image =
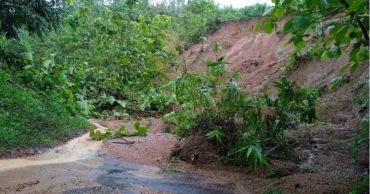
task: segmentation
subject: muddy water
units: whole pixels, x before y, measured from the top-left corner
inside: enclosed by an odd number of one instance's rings
[[[6,160],[0,160],[0,194],[7,193],[51,193],[55,194],[62,193],[165,193],[228,193],[222,191],[200,185],[201,179],[190,174],[164,172],[160,168],[123,162],[105,154],[100,151],[103,145],[102,142],[90,140],[87,134],[70,141],[66,144],[51,150],[43,154],[25,158]],[[96,123],[92,123],[104,132],[105,128]]]
[[[89,138],[89,133],[84,135],[73,139],[64,145],[51,150],[43,154],[23,158],[4,160],[0,160],[0,172],[3,171],[17,168],[21,168],[29,166],[42,165],[49,164],[64,163],[71,162],[83,159],[90,158],[94,157],[98,155],[98,151],[102,148],[102,141],[94,141]],[[96,123],[91,123],[98,127],[99,130],[103,131],[106,129],[100,125]]]

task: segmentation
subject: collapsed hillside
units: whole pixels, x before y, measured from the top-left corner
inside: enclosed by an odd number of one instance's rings
[[[194,45],[184,52],[182,56],[185,60],[186,67],[191,71],[205,71],[207,67],[203,62],[215,60],[215,54],[212,49],[216,41],[221,44],[222,49],[216,55],[225,57],[224,61],[231,63],[226,65],[226,69],[230,71],[232,70],[239,71],[239,87],[247,92],[259,93],[264,86],[277,80],[283,75],[287,76],[288,79],[295,82],[300,85],[305,85],[310,87],[319,89],[324,94],[321,99],[317,103],[319,109],[327,103],[344,103],[350,107],[344,108],[339,112],[333,111],[331,119],[325,117],[324,121],[332,121],[338,123],[337,115],[351,115],[351,117],[356,117],[356,122],[358,122],[358,110],[353,105],[352,101],[356,93],[353,86],[357,84],[361,78],[365,78],[368,74],[367,69],[367,65],[362,65],[355,75],[350,77],[344,87],[329,91],[327,89],[332,79],[338,76],[340,67],[348,63],[348,56],[344,55],[337,59],[323,60],[319,61],[302,59],[294,70],[287,73],[284,73],[280,70],[289,59],[288,53],[294,49],[291,45],[284,47],[284,44],[288,41],[290,37],[277,32],[270,35],[260,32],[253,34],[252,31],[254,24],[258,21],[258,17],[250,20],[229,21],[223,24],[220,29],[207,36],[207,41]],[[284,50],[280,53],[279,54],[279,50]]]
[[[182,139],[179,143],[174,136],[165,132],[168,126],[157,118],[151,118],[152,126],[147,136],[127,137],[123,139],[110,139],[104,140],[102,153],[122,161],[137,164],[141,164],[160,167],[159,176],[156,168],[146,167],[142,170],[132,174],[128,177],[123,175],[128,170],[116,169],[120,165],[108,166],[103,166],[114,179],[107,179],[111,185],[107,184],[109,189],[116,189],[135,175],[146,178],[153,176],[159,186],[158,177],[175,173],[189,184],[188,175],[192,175],[197,184],[229,193],[348,193],[348,186],[359,182],[361,175],[366,174],[368,169],[368,150],[360,150],[358,164],[350,165],[351,158],[346,149],[359,125],[362,116],[359,112],[359,108],[353,104],[353,99],[357,92],[354,87],[359,81],[361,76],[367,75],[366,66],[362,66],[356,75],[351,76],[347,83],[338,89],[327,91],[327,87],[331,79],[338,75],[337,68],[348,60],[343,57],[336,60],[322,61],[318,63],[314,61],[302,61],[296,69],[286,74],[288,78],[299,84],[319,88],[323,93],[321,99],[317,101],[317,106],[319,121],[313,124],[299,124],[285,130],[289,144],[295,155],[290,158],[269,160],[270,165],[262,168],[254,169],[250,167],[231,166],[218,163],[215,150],[205,137],[194,136]],[[219,30],[209,36],[204,48],[204,52],[200,52],[201,44],[194,45],[182,55],[187,59],[187,67],[193,71],[205,70],[205,66],[201,65],[202,54],[206,60],[215,60],[212,50],[213,38],[222,44],[223,49],[218,55],[226,55],[225,61],[232,63],[227,66],[228,70],[240,70],[239,86],[244,90],[257,93],[266,84],[278,79],[283,73],[279,70],[286,60],[287,49],[282,56],[278,55],[276,50],[282,47],[287,38],[280,35],[268,35],[261,33],[252,36],[251,29],[256,19],[248,21],[234,21],[223,24]],[[89,162],[78,162],[79,165],[84,164],[82,169],[88,169],[88,180],[81,176],[81,171],[77,164],[77,171],[72,168],[64,171],[73,174],[73,179],[64,180],[54,179],[54,173],[43,173],[37,180],[28,177],[15,181],[8,181],[11,186],[0,188],[0,193],[14,192],[24,188],[41,191],[65,191],[71,188],[82,188],[87,189],[96,184],[90,174],[91,169],[87,168],[84,163],[94,163],[94,170],[96,165],[95,159]],[[116,120],[112,118],[105,120],[93,120],[103,126],[117,130],[123,125],[130,125],[128,120]],[[11,171],[3,175],[3,180],[10,180],[8,174],[19,175],[24,173],[24,169],[18,169],[16,174]],[[96,192],[106,191],[106,184],[101,185],[98,178],[98,186],[91,188]],[[38,174],[43,169],[50,171],[47,165],[39,168],[34,168]],[[182,161],[170,154],[175,152]],[[146,125],[149,121],[143,119],[141,124]],[[26,180],[31,180],[30,184],[22,183]],[[158,190],[150,190],[146,193],[154,193]],[[61,170],[67,167],[58,165]],[[152,188],[146,185],[141,189]],[[143,183],[134,182],[141,187]],[[163,193],[159,188],[158,193]],[[55,181],[44,181],[53,179]]]
[[[228,62],[225,69],[239,71],[239,79],[237,83],[242,90],[251,93],[260,93],[264,86],[277,80],[283,75],[299,85],[303,85],[318,89],[322,92],[321,99],[316,102],[318,121],[314,124],[302,124],[294,126],[286,130],[287,138],[300,161],[295,170],[290,169],[290,175],[282,178],[278,185],[285,191],[303,193],[345,193],[345,187],[362,174],[367,173],[368,165],[368,150],[361,150],[359,163],[351,166],[351,158],[346,148],[350,144],[355,133],[360,127],[360,122],[365,113],[360,113],[360,107],[354,104],[354,99],[361,92],[356,87],[361,80],[368,78],[368,65],[362,65],[354,75],[347,74],[346,82],[341,87],[332,90],[328,90],[331,80],[340,75],[338,70],[348,62],[348,56],[344,55],[337,59],[317,61],[304,59],[299,61],[294,70],[284,73],[280,70],[290,58],[286,55],[294,49],[290,46],[284,48],[284,43],[291,38],[278,32],[270,35],[260,32],[253,34],[252,27],[259,20],[255,18],[247,21],[232,21],[224,23],[217,31],[207,37],[207,41],[194,45],[182,54],[187,68],[191,71],[206,71],[205,61],[214,61],[216,57],[225,56],[224,61]],[[201,165],[210,160],[209,156],[215,153],[204,148],[207,144],[201,145],[191,137],[190,140],[184,140],[176,150],[176,154],[184,160]],[[217,41],[223,49],[215,55],[213,48]],[[324,186],[319,182],[315,183],[306,181],[319,179],[328,180],[324,185],[332,186]],[[254,190],[245,185],[242,189]],[[345,180],[340,176],[353,177]],[[362,92],[367,93],[366,89],[362,88]],[[194,158],[201,161],[197,163]],[[259,184],[258,188],[264,187]]]

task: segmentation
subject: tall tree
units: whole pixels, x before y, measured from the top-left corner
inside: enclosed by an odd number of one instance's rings
[[[53,29],[59,29],[60,16],[62,5],[62,0],[0,0],[0,33],[5,33],[7,38],[18,38],[17,31],[21,27],[25,26],[28,31],[35,34],[41,35],[45,34],[48,30]]]

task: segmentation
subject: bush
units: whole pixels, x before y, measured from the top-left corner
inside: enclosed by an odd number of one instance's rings
[[[163,119],[165,122],[178,124],[174,134],[180,137],[196,134],[204,135],[213,143],[223,150],[221,154],[226,162],[230,162],[238,164],[246,164],[254,167],[268,163],[265,157],[267,153],[274,153],[287,152],[288,148],[283,130],[292,123],[307,122],[311,123],[316,119],[315,102],[319,96],[319,91],[308,88],[299,86],[289,81],[284,77],[279,81],[273,84],[278,91],[277,98],[272,100],[267,93],[267,87],[265,87],[263,94],[258,96],[247,94],[242,91],[235,82],[225,82],[226,74],[223,67],[225,63],[220,57],[218,61],[208,62],[209,70],[207,75],[184,72],[182,77],[172,81],[167,86],[175,93],[177,101],[181,107],[177,112],[166,115]]]
[[[0,79],[3,81],[0,87],[0,153],[12,149],[16,149],[22,147],[31,147],[55,145],[58,141],[72,136],[83,128],[87,127],[87,121],[83,118],[77,115],[75,116],[68,112],[64,104],[56,99],[60,99],[59,94],[52,93],[46,97],[41,96],[19,84],[8,82],[7,76],[4,72],[0,72]]]

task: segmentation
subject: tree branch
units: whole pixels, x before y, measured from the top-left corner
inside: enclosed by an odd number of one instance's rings
[[[360,19],[355,18],[355,20],[356,20],[361,29],[362,32],[365,38],[365,39],[369,41],[369,36],[367,32],[367,30],[364,25]],[[340,0],[340,1],[345,7],[347,9],[349,8],[349,4],[344,0]],[[354,18],[355,13],[353,12],[350,13],[351,17],[353,17]]]

